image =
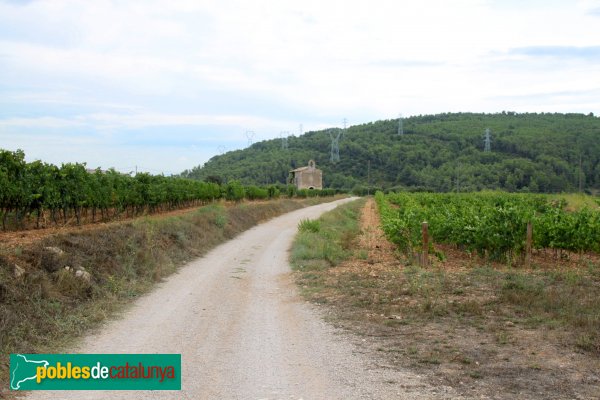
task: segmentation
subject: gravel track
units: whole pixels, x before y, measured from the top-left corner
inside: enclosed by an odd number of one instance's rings
[[[269,221],[249,230],[212,251],[204,257],[186,265],[147,295],[139,299],[118,319],[110,322],[96,333],[85,338],[71,353],[182,353],[182,391],[133,392],[129,391],[95,392],[66,391],[56,392],[31,392],[27,399],[304,399],[401,399],[458,398],[442,389],[429,387],[421,377],[407,371],[398,371],[387,367],[369,356],[369,340],[350,336],[335,329],[323,321],[323,314],[318,308],[303,301],[289,275],[288,251],[301,218],[313,218],[351,199],[345,199],[295,211]]]

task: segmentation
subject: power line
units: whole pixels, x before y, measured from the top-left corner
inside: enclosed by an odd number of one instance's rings
[[[491,152],[491,135],[489,127],[488,129],[487,127],[484,136],[484,152]]]
[[[248,140],[248,146],[250,146],[252,145],[254,136],[255,136],[255,132],[253,131],[246,131],[245,134]]]
[[[331,128],[328,132],[331,139],[331,154],[330,161],[333,163],[338,162],[340,161],[339,148],[339,140],[343,132],[343,130],[338,131],[337,135],[335,136],[333,135],[332,130]]]
[[[283,131],[280,133],[281,145],[281,149],[284,150],[288,150],[289,145],[288,143],[289,131]]]
[[[401,136],[404,134],[403,125],[403,121],[402,114],[399,114],[398,121],[398,135]]]

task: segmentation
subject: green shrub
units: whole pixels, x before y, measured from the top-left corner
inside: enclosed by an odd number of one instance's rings
[[[267,189],[256,187],[258,186],[247,186],[245,189],[245,194],[246,196],[249,200],[266,199],[269,197],[269,192]]]
[[[245,190],[243,186],[237,181],[232,181],[224,186],[224,196],[227,200],[234,201],[240,201],[244,199],[245,195]]]
[[[320,231],[320,222],[321,221],[317,220],[304,219],[299,222],[298,226],[298,230],[301,232],[311,232],[316,233]]]

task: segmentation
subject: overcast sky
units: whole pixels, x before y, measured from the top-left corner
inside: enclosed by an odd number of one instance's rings
[[[109,1],[99,0],[0,1],[0,148],[25,150],[28,160],[39,159],[57,164],[64,162],[87,162],[89,167],[115,168],[127,172],[136,168],[154,173],[174,174],[202,163],[221,151],[246,147],[245,131],[255,131],[254,141],[278,137],[283,130],[298,135],[300,123],[305,131],[341,125],[345,117],[350,125],[411,115],[461,111],[575,112],[600,114],[600,1],[592,0],[343,0],[268,0],[171,0]]]

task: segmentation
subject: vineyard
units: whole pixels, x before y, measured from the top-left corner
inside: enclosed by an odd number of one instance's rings
[[[393,193],[386,195],[378,191],[376,197],[382,220],[382,226],[388,238],[406,253],[411,253],[422,244],[421,227],[424,221],[428,222],[428,230],[434,242],[455,245],[462,249],[497,260],[509,260],[521,254],[525,248],[527,224],[531,223],[533,230],[533,247],[537,249],[552,249],[559,253],[564,251],[583,252],[600,252],[600,212],[597,207],[587,207],[574,211],[567,210],[565,199],[554,199],[546,195],[514,194],[491,192],[459,194],[405,193]]]
[[[300,197],[333,195],[335,191],[328,189],[317,191],[300,190],[274,185],[266,187],[250,186],[242,186],[238,181],[231,181],[225,184],[143,173],[132,176],[115,171],[87,170],[85,164],[73,163],[64,164],[60,167],[40,161],[26,162],[24,153],[20,150],[13,152],[0,149],[0,215],[3,230],[23,228],[29,222],[35,221],[36,227],[64,224],[72,218],[79,224],[83,218],[90,217],[92,222],[117,218],[122,215],[133,216],[205,204],[220,199],[235,201],[277,198],[283,190],[286,195]]]

